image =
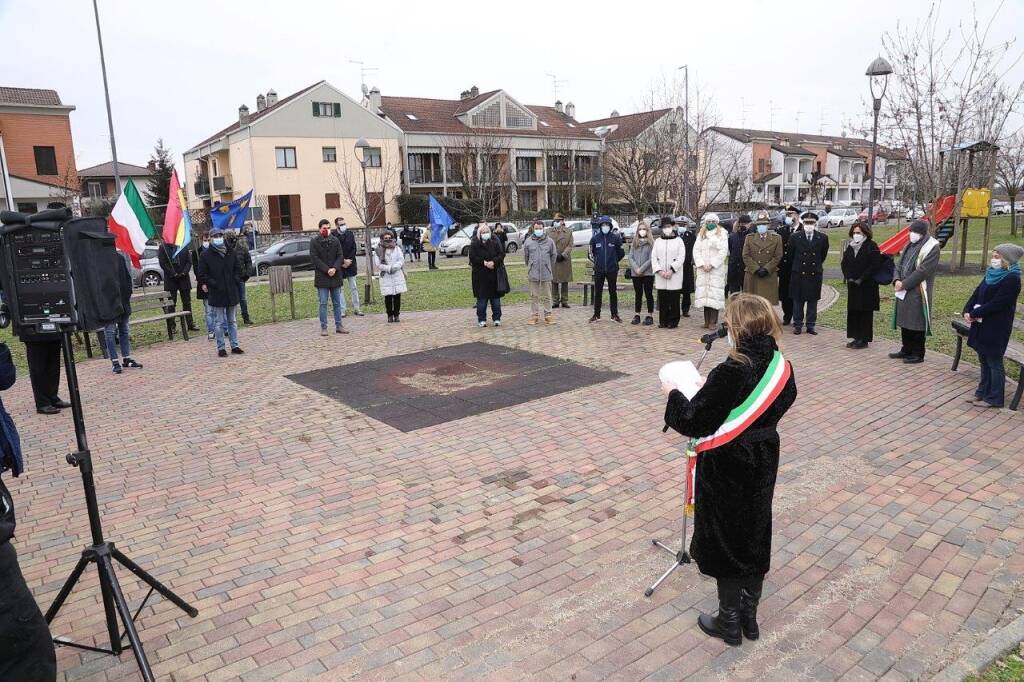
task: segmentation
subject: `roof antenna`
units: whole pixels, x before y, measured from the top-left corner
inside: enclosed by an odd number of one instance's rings
[[[376,67],[368,66],[363,61],[357,60],[348,60],[348,62],[359,66],[361,81],[361,88],[364,95],[368,93],[366,82],[366,76],[380,70]]]
[[[545,73],[546,76],[552,79],[552,87],[554,100],[558,101],[558,95],[560,87],[567,84],[569,81],[565,79],[558,79],[556,75],[551,73]]]
[[[741,102],[741,128],[745,128],[746,122],[746,117],[749,106],[745,104],[745,98],[742,97],[740,98]]]

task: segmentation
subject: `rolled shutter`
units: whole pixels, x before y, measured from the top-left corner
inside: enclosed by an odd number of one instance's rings
[[[341,117],[341,108],[340,103],[333,103],[333,116],[336,117]]]
[[[312,101],[312,108],[313,116],[315,117],[319,117],[319,103],[314,101],[313,103]]]

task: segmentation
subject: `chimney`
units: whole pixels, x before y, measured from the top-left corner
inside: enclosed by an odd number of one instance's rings
[[[256,99],[257,111],[261,111],[266,108],[267,104],[266,101],[266,97],[262,94],[258,94]]]
[[[460,100],[462,101],[470,99],[470,94],[469,90],[465,90],[460,93]]]
[[[479,88],[475,85],[474,85],[470,88],[469,92],[471,98],[476,98],[479,94]]]
[[[268,107],[273,106],[278,103],[278,96],[275,90],[272,89],[267,92],[266,99],[266,103]]]
[[[610,117],[614,118],[620,116],[619,112],[616,110],[612,110]]]
[[[376,114],[380,111],[381,103],[381,91],[375,86],[370,89],[370,90],[367,96],[368,104],[370,111]]]
[[[565,114],[570,118],[575,119],[575,106],[572,102],[568,102],[565,106]]]
[[[555,110],[560,113],[563,113],[563,104],[560,100],[556,100],[555,104],[554,105]]]
[[[239,117],[239,123],[243,126],[248,125],[249,121],[249,108],[244,104],[239,107],[238,111]]]

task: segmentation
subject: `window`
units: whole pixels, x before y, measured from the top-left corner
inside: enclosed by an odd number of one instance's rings
[[[533,211],[538,209],[538,201],[537,192],[534,190],[520,190],[518,193],[519,210],[524,210]]]
[[[758,173],[760,174],[764,174],[765,170],[765,159],[761,158],[762,159],[758,159]]]
[[[341,118],[341,112],[340,103],[334,102],[313,102],[312,107],[313,117],[328,117]]]
[[[296,168],[296,153],[294,147],[276,147],[275,150],[277,168]]]
[[[102,183],[94,181],[87,182],[88,193],[90,198],[94,200],[99,200],[102,196]]]
[[[416,121],[419,119],[413,114],[409,113],[405,113],[405,115],[409,120]]]
[[[669,132],[673,134],[677,132],[678,126],[676,122],[670,122],[669,127]]]
[[[495,102],[487,107],[473,114],[471,121],[473,127],[497,128],[500,127],[500,102]]]
[[[33,146],[36,168],[36,174],[42,176],[54,176],[58,175],[55,153],[55,148],[51,146]]]
[[[506,127],[513,128],[531,128],[533,123],[532,117],[521,109],[509,103],[506,103]]]
[[[340,193],[325,193],[325,207],[328,209],[336,209],[340,208]]]
[[[335,147],[322,147],[322,158],[323,162],[328,162],[332,163],[337,161],[337,155]]]
[[[544,121],[540,121],[540,125],[544,127],[549,127],[549,124]]]
[[[381,148],[373,148],[372,147],[364,149],[363,156],[366,167],[371,168],[380,168],[382,164],[381,152]]]
[[[22,213],[27,213],[31,214],[37,212],[37,204],[33,202],[16,202],[17,212]]]

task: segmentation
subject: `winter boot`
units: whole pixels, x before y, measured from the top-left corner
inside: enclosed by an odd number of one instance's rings
[[[713,616],[702,614],[698,617],[698,626],[707,635],[721,639],[730,646],[739,646],[742,642],[740,622],[740,589],[737,584],[718,581],[719,612]]]
[[[762,591],[762,579],[741,588],[740,595],[741,612],[740,619],[741,629],[744,636],[749,640],[753,641],[759,639],[759,629],[757,621],[757,609]]]
[[[631,324],[635,325],[639,325],[641,322],[641,318],[639,314],[636,314],[633,319],[632,318]]]
[[[644,319],[642,324],[645,326],[649,326],[653,325],[653,318],[651,315],[647,315]]]

